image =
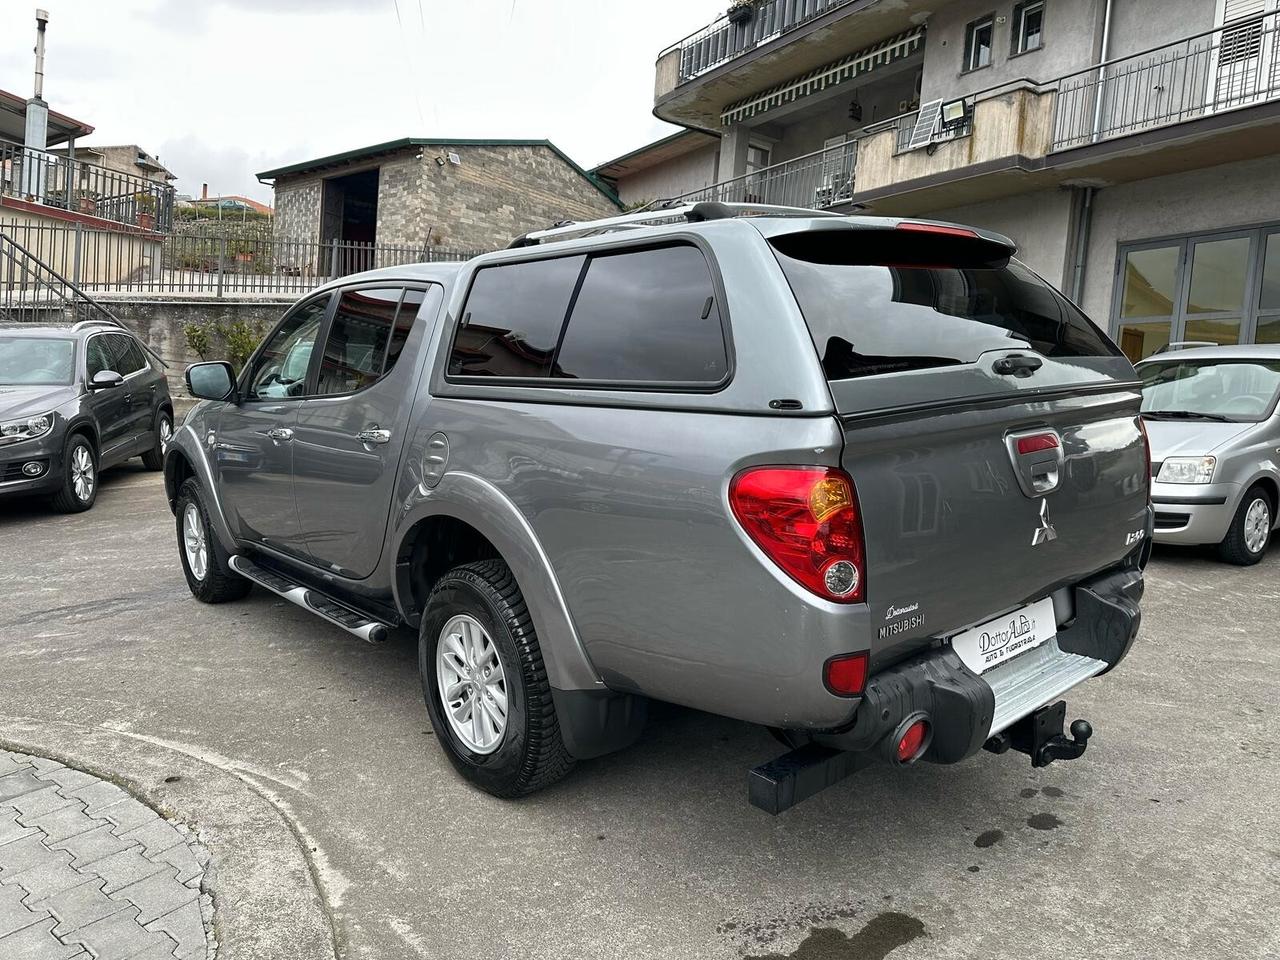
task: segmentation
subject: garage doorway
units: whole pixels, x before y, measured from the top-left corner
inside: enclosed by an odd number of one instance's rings
[[[378,194],[380,170],[376,168],[323,180],[321,238],[330,257],[330,269],[338,275],[345,275],[373,268],[373,245],[376,241]]]

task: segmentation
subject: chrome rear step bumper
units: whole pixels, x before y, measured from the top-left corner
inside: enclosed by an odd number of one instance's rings
[[[370,643],[383,643],[388,638],[391,626],[383,622],[370,619],[313,588],[299,584],[275,572],[259,566],[240,554],[230,558],[229,565],[238,574],[336,626]]]
[[[988,737],[1002,732],[1040,707],[1051,702],[1082,682],[1106,670],[1109,664],[1101,660],[1061,651],[1056,635],[1040,646],[982,675],[982,679],[991,687],[995,700],[995,708]]]

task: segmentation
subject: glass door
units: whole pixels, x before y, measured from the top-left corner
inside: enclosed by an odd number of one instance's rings
[[[1181,266],[1186,242],[1177,242],[1126,249],[1121,258],[1119,282],[1120,290],[1118,344],[1132,363],[1149,356],[1170,344],[1177,310],[1178,293],[1181,287]]]

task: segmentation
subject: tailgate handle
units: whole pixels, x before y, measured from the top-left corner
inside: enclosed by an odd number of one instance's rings
[[[995,373],[1007,376],[1011,375],[1021,378],[1030,376],[1044,364],[1039,357],[1023,355],[1012,355],[998,359],[993,367]]]

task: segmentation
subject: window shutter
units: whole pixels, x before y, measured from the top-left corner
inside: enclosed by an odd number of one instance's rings
[[[1256,16],[1267,12],[1268,4],[1267,0],[1225,0],[1224,4],[1223,23],[1227,24],[1244,18]]]

